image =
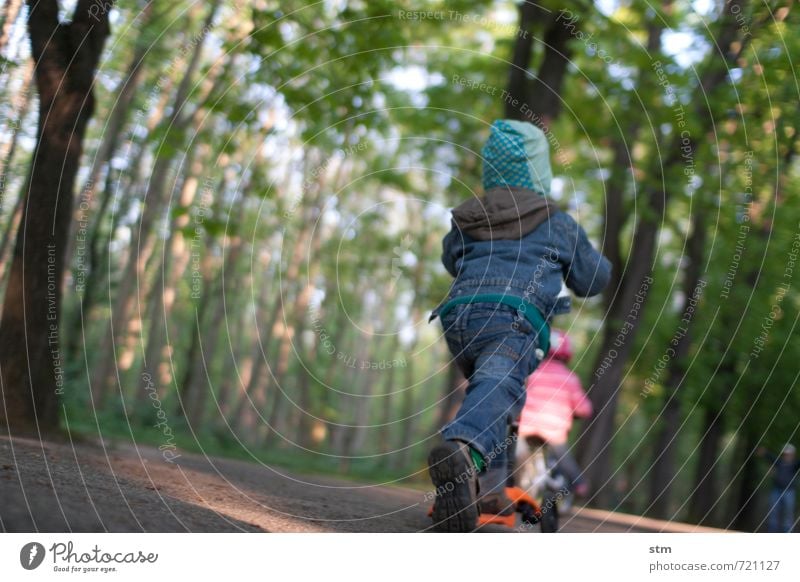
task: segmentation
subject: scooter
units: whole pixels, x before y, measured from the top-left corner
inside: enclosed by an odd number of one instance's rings
[[[541,533],[557,533],[559,524],[559,502],[566,497],[567,491],[564,478],[555,474],[552,466],[548,464],[544,451],[540,448],[537,452],[542,454],[527,455],[520,464],[510,468],[505,493],[514,505],[515,512],[507,516],[490,513],[480,513],[478,519],[478,527],[491,524],[503,526],[512,529],[516,529],[518,514],[521,522],[520,529],[539,525]],[[518,422],[509,423],[510,444],[508,454],[511,466],[517,463]],[[432,517],[433,507],[428,510],[428,516]],[[519,486],[515,483],[519,473]]]

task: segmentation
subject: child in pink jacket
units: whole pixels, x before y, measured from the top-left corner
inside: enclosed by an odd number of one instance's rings
[[[560,471],[569,481],[577,494],[585,495],[588,488],[580,479],[581,470],[569,452],[568,437],[574,418],[588,418],[594,413],[591,402],[583,390],[579,378],[566,366],[574,353],[568,336],[563,331],[553,330],[551,337],[551,349],[548,356],[528,378],[526,383],[527,397],[519,422],[519,437],[525,438],[531,451],[547,444],[550,454],[558,460],[557,465]]]
[[[556,467],[568,480],[570,487],[577,495],[585,496],[589,487],[580,479],[581,469],[570,454],[567,439],[574,417],[587,418],[593,414],[592,404],[583,390],[579,379],[566,365],[573,355],[571,343],[567,335],[562,330],[552,329],[550,349],[548,354],[526,381],[527,396],[519,421],[518,437],[526,439],[528,449],[527,454],[521,446],[518,452],[524,455],[535,453],[546,444],[549,454],[557,460]],[[508,515],[514,512],[513,504],[506,496],[504,490],[511,467],[494,463],[481,478],[481,512],[489,514]]]
[[[528,378],[526,383],[527,397],[520,419],[519,437],[537,438],[551,446],[565,445],[574,417],[587,418],[593,414],[592,404],[583,390],[579,378],[565,365],[572,357],[571,343],[567,335],[559,330],[553,330],[551,336],[551,349],[549,355]]]

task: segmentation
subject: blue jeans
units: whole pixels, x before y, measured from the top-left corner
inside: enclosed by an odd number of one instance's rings
[[[498,476],[498,487],[504,483],[508,461],[507,451],[513,446],[508,437],[508,422],[520,414],[526,398],[525,380],[539,364],[537,333],[527,319],[512,307],[494,303],[459,304],[441,318],[449,350],[469,382],[465,399],[454,420],[441,429],[444,439],[464,441],[480,453]]]
[[[770,508],[767,527],[769,532],[781,532],[790,533],[793,527],[795,506],[795,492],[792,488],[782,489],[778,487],[773,487],[770,493]]]

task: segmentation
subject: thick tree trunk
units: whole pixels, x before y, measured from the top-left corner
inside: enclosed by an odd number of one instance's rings
[[[604,297],[605,306],[609,315],[614,307],[614,299],[621,290],[625,264],[622,253],[622,241],[620,236],[628,219],[624,202],[631,178],[633,167],[633,161],[629,143],[638,140],[640,123],[634,122],[629,125],[625,134],[616,137],[611,147],[613,157],[611,170],[606,189],[606,203],[604,207],[603,222],[602,251],[604,255],[611,263],[611,275]]]
[[[110,32],[107,9],[95,16],[96,4],[91,0],[79,0],[69,24],[59,22],[59,7],[57,1],[31,0],[28,26],[31,38],[32,53],[36,66],[36,82],[40,98],[36,146],[24,195],[26,200],[18,233],[0,328],[0,367],[3,408],[0,412],[0,422],[19,428],[35,426],[40,430],[55,429],[58,423],[58,398],[63,388],[64,374],[59,344],[59,322],[61,306],[61,287],[75,182],[86,128],[94,108],[93,87],[95,75],[105,41]]]
[[[560,113],[562,102],[561,92],[573,51],[570,44],[573,32],[564,23],[559,21],[561,12],[552,15],[544,38],[545,50],[544,57],[535,80],[531,83],[529,104],[533,123],[547,129]]]

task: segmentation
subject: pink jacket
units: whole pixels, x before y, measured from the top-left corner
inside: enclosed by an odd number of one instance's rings
[[[551,444],[562,444],[566,442],[574,416],[585,418],[591,416],[593,412],[592,404],[581,387],[580,380],[562,361],[550,358],[544,360],[527,380],[527,398],[520,420],[519,437],[537,436]]]

